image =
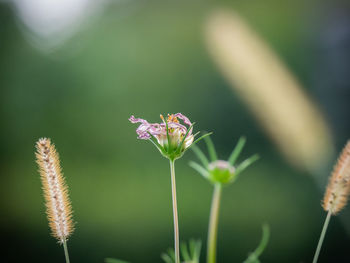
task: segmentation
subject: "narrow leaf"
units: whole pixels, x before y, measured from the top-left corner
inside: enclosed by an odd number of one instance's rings
[[[258,246],[253,253],[251,253],[248,257],[243,263],[259,263],[259,257],[263,252],[265,249],[267,245],[269,240],[270,234],[269,226],[266,224],[265,223],[262,227],[262,237],[260,242]]]
[[[236,177],[239,174],[249,166],[260,158],[259,155],[256,154],[252,156],[247,159],[240,164],[238,166],[236,169],[235,174],[236,172]]]
[[[197,145],[193,145],[193,147],[191,148],[198,158],[202,163],[205,168],[207,168],[209,164],[209,161],[205,155],[200,149]]]
[[[259,245],[255,251],[254,250],[254,254],[258,257],[262,254],[266,247],[268,243],[270,235],[270,231],[269,226],[268,224],[263,224],[262,229],[263,235],[262,233],[262,238]]]
[[[210,137],[205,137],[205,141],[207,145],[208,151],[211,161],[215,161],[217,160],[217,156],[216,152],[215,147]]]
[[[168,123],[166,118],[163,120],[165,120],[166,126],[166,130],[168,145],[168,152],[170,152],[170,148],[171,146],[169,133],[168,128]]]
[[[148,134],[152,137],[149,139],[148,140],[164,155],[166,155],[164,148],[160,145],[155,137],[150,133]]]
[[[158,147],[156,148],[162,149],[163,148],[158,142],[154,135],[152,135],[149,131],[148,134],[152,137],[148,140],[151,140],[153,143],[154,144]]]
[[[161,257],[165,263],[174,263],[174,262],[171,257],[167,254],[166,253],[162,253],[161,256]]]
[[[187,131],[180,144],[178,147],[177,152],[178,153],[180,152],[186,138],[189,133],[189,132],[192,128],[195,123],[191,123],[193,124],[190,126],[189,127],[187,130]]]
[[[148,140],[161,152],[163,152],[163,150],[158,146],[157,145],[155,141],[151,139]]]
[[[200,240],[196,240],[192,239],[189,244],[190,248],[190,252],[191,254],[192,260],[199,262],[200,253],[201,249],[201,242]]]
[[[190,255],[188,251],[187,244],[184,242],[180,244],[180,248],[182,256],[185,261],[191,261],[191,259]]]
[[[201,132],[199,131],[197,132],[193,135],[194,138]]]
[[[191,144],[194,145],[200,141],[200,140],[204,139],[212,134],[212,132],[208,133],[207,133],[203,135],[197,139]]]
[[[190,160],[189,165],[198,172],[204,177],[207,179],[208,179],[209,174],[207,170],[199,164],[195,162],[191,161]]]
[[[206,137],[212,134],[212,132],[205,134],[194,141],[189,147],[184,150],[184,152],[185,152],[201,140]],[[197,132],[194,136],[198,134]]]
[[[173,248],[169,248],[167,251],[169,256],[170,256],[174,263],[175,261],[175,252]]]
[[[244,146],[246,141],[245,137],[240,137],[240,138],[237,143],[237,144],[231,154],[228,160],[229,163],[233,166],[235,163],[242,150]]]

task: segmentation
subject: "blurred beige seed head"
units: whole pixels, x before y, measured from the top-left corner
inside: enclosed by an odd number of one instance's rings
[[[52,234],[61,243],[67,240],[73,231],[72,210],[68,194],[68,189],[61,171],[58,154],[56,151],[55,147],[48,138],[41,138],[36,144],[36,161],[38,165],[42,183],[42,188],[44,192],[44,196],[46,203],[46,211]]]
[[[209,51],[221,71],[233,88],[248,106],[287,159],[293,164],[301,168],[313,171],[320,169],[322,165],[328,161],[333,151],[329,129],[320,113],[303,91],[300,85],[284,65],[275,53],[246,23],[237,13],[222,10],[218,10],[209,16],[206,26],[206,38]]]
[[[348,141],[341,154],[335,166],[331,177],[330,178],[326,191],[323,202],[323,207],[326,211],[330,211],[334,215],[341,211],[346,204],[350,193],[350,141]]]

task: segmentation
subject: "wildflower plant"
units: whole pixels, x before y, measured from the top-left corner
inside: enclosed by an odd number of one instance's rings
[[[334,168],[327,187],[324,197],[322,206],[327,213],[328,211],[321,233],[314,257],[313,263],[317,262],[324,238],[332,215],[337,215],[345,206],[348,200],[350,192],[350,141],[348,141],[341,154]]]
[[[201,150],[197,146],[193,146],[192,149],[202,164],[191,161],[190,166],[200,173],[207,180],[214,185],[214,189],[210,213],[207,246],[207,263],[216,263],[217,232],[218,230],[218,222],[220,203],[222,188],[225,185],[233,183],[244,170],[253,163],[260,157],[255,154],[236,166],[236,162],[245,144],[246,140],[244,137],[241,137],[238,142],[227,161],[223,160],[218,160],[217,154],[213,143],[209,136],[204,138],[205,139],[210,159],[210,161]]]
[[[55,148],[54,144],[52,144],[50,139],[46,138],[40,138],[36,144],[36,161],[38,165],[42,183],[42,188],[44,192],[44,196],[46,203],[46,211],[49,223],[53,236],[57,239],[60,244],[63,244],[66,261],[68,263],[70,262],[67,246],[67,240],[74,230],[72,216],[72,209],[68,194],[68,189],[61,171],[59,156]]]
[[[194,124],[184,115],[180,113],[168,114],[167,118],[164,118],[163,115],[159,115],[162,121],[161,123],[150,123],[144,119],[136,118],[132,115],[128,120],[132,123],[140,123],[139,127],[135,130],[138,135],[138,139],[147,140],[151,142],[165,158],[169,159],[170,163],[172,194],[173,215],[174,227],[174,255],[175,263],[180,263],[179,235],[178,222],[177,202],[176,195],[175,164],[175,160],[181,158],[186,151],[193,145],[210,134],[206,134],[195,140],[195,137],[200,133],[192,134]]]

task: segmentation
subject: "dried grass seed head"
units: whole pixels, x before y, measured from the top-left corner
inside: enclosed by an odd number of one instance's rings
[[[74,230],[72,216],[72,209],[68,193],[68,189],[61,171],[59,156],[55,148],[54,144],[52,144],[50,139],[46,138],[40,138],[36,144],[36,161],[38,165],[42,183],[42,188],[44,192],[44,196],[46,205],[46,211],[52,234],[61,243],[67,240]]]
[[[347,202],[350,192],[350,140],[349,140],[343,150],[334,168],[327,187],[324,198],[323,203],[323,207],[326,211],[330,211],[334,215],[338,213],[343,209]]]

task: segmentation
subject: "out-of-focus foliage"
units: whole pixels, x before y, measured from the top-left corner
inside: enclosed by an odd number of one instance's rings
[[[250,253],[248,257],[243,263],[260,263],[260,262],[259,258],[265,249],[267,245],[269,240],[270,234],[269,226],[265,224],[262,228],[262,237],[260,242],[258,246],[254,251],[255,252]]]
[[[180,244],[181,262],[188,263],[198,263],[200,262],[200,258],[202,243],[200,240],[190,239],[188,243],[188,245],[185,241]],[[175,263],[175,253],[173,248],[169,248],[166,253],[161,253],[161,257],[165,263]]]
[[[236,13],[223,10],[216,10],[210,16],[206,31],[206,36],[209,50],[218,66],[233,87],[247,104],[267,132],[276,143],[280,150],[292,164],[312,172],[322,170],[333,152],[332,142],[329,130],[323,118],[314,104],[303,91],[301,86],[288,71],[275,53],[249,26],[245,20]]]
[[[106,258],[105,261],[105,263],[129,263],[126,261],[124,261],[116,259],[110,258]]]

